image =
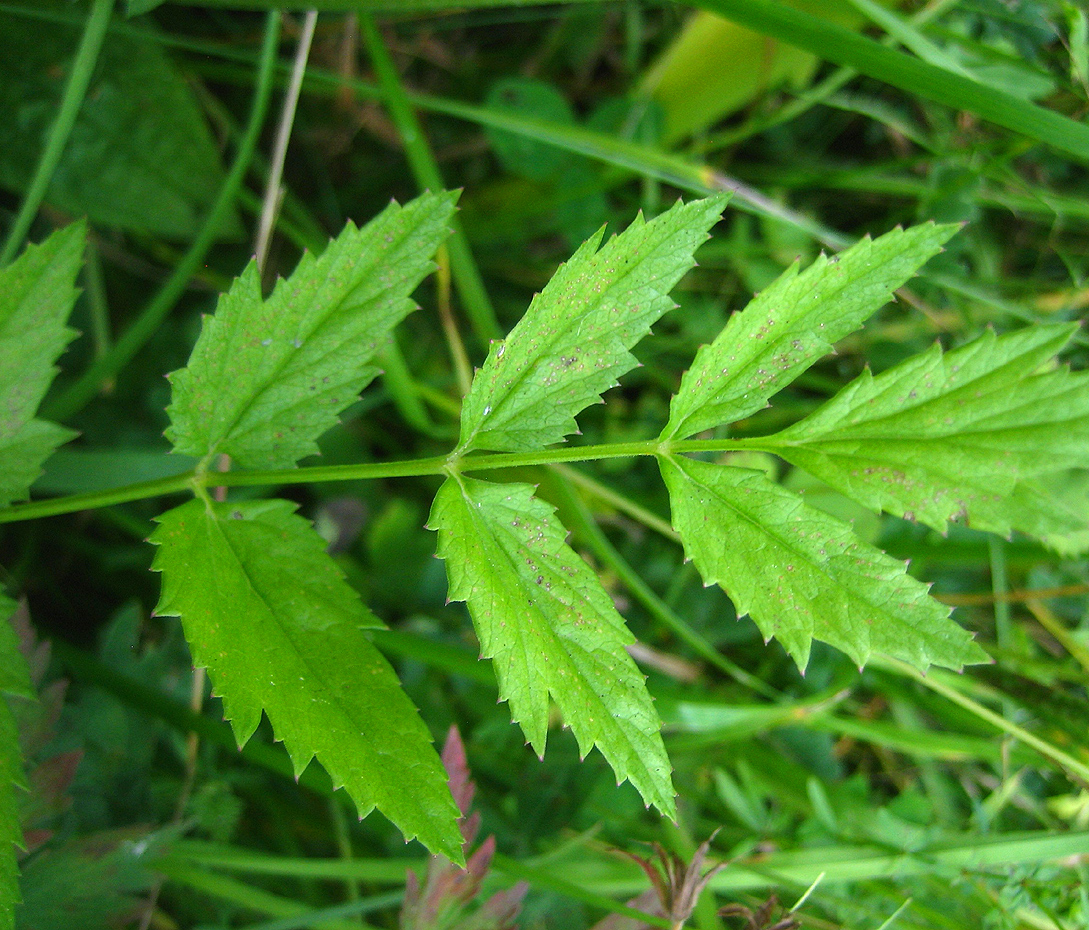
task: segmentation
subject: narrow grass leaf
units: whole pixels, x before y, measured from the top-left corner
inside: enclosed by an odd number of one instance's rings
[[[531,485],[495,484],[461,476],[447,480],[435,500],[428,526],[439,533],[438,555],[446,561],[450,598],[467,602],[485,657],[492,659],[503,699],[510,702],[511,714],[539,755],[545,752],[550,694],[577,739],[583,756],[596,744],[620,780],[629,779],[645,800],[669,816],[675,816],[669,764],[659,732],[660,724],[642,675],[624,648],[635,641],[596,575],[565,542],[566,531],[555,519],[553,508],[534,497]]]
[[[780,891],[787,882],[791,888],[802,889],[819,882],[845,889],[842,893],[866,899],[870,888],[859,883],[895,878],[930,892],[936,886],[938,903],[949,909],[951,876],[1007,874],[1018,868],[1037,868],[1048,863],[1079,862],[1089,842],[1089,831],[1075,828],[1056,831],[1017,831],[982,834],[977,830],[946,830],[914,849],[891,848],[887,834],[879,839],[814,845],[768,851],[760,848],[747,855],[730,855],[729,867],[713,875],[708,887],[718,894],[735,895],[740,891]],[[593,884],[596,893],[622,898],[639,894],[646,886],[646,877],[610,850],[598,851],[588,844],[584,848],[535,866],[534,884],[542,886],[559,876],[575,876],[581,885]],[[961,928],[955,913],[952,920],[914,922],[912,930]],[[878,930],[876,920],[848,923],[853,929]],[[986,898],[984,914],[993,912],[992,899]]]
[[[125,13],[129,17],[134,17],[150,11],[155,8],[163,4],[166,0],[127,0]]]
[[[16,791],[26,785],[16,723],[6,698],[10,696],[33,697],[33,689],[26,661],[19,648],[18,636],[10,621],[17,604],[0,592],[0,930],[10,930],[14,925],[15,906],[19,903],[18,872],[16,846],[22,846],[23,840]]]
[[[922,59],[935,66],[966,77],[971,77],[970,73],[954,57],[932,41],[912,23],[891,10],[884,8],[873,0],[846,0],[849,4],[902,45]]]
[[[322,12],[360,12],[405,14],[440,11],[447,11],[453,8],[464,10],[495,7],[544,5],[554,3],[554,0],[459,0],[455,3],[450,0],[309,0],[305,7]],[[291,6],[282,0],[199,0],[195,5],[209,7],[225,7],[233,9],[257,9],[264,10],[285,8]],[[606,0],[572,0],[572,2],[593,3],[602,3]],[[133,0],[147,8],[153,0]],[[158,0],[157,5],[167,0]]]
[[[416,92],[409,95],[411,102],[424,110],[443,114],[488,128],[534,139],[641,176],[659,180],[680,190],[702,196],[725,190],[732,192],[731,204],[739,210],[785,222],[830,247],[839,249],[849,244],[840,233],[718,172],[710,165],[664,150],[657,145],[636,142],[623,137],[577,125],[571,126],[529,118],[517,113]],[[364,84],[356,87],[363,93]]]
[[[865,239],[835,257],[822,256],[802,273],[796,262],[740,312],[733,314],[715,342],[700,348],[671,405],[669,421],[661,438],[682,439],[701,431],[744,418],[766,406],[767,400],[832,349],[833,343],[853,332],[892,298],[892,293],[916,273],[960,227],[928,223],[906,230],[896,229],[874,240]]]
[[[169,411],[172,424],[167,432],[177,451],[202,458],[226,452],[242,467],[270,469],[292,467],[299,458],[318,452],[315,439],[337,422],[337,416],[379,372],[371,363],[395,326],[414,308],[409,296],[433,265],[431,258],[449,232],[449,222],[458,195],[426,193],[402,207],[393,203],[360,230],[350,223],[319,258],[307,252],[290,278],[280,281],[267,301],[262,299],[259,272],[252,262],[220,301],[215,316],[207,318],[187,367],[172,374],[173,398]]]
[[[629,350],[649,332],[652,325],[674,305],[668,292],[694,264],[693,255],[721,214],[728,197],[721,195],[685,204],[679,203],[651,222],[640,217],[598,251],[604,229],[585,243],[557,272],[504,341],[495,343],[463,404],[460,450],[526,451],[554,443],[578,430],[574,417],[638,363]]]
[[[50,422],[33,418],[56,373],[55,362],[75,333],[65,325],[78,294],[75,283],[81,264],[85,239],[85,224],[76,223],[52,234],[42,245],[30,245],[18,259],[0,273],[0,507],[25,498],[33,481],[41,474],[41,466],[57,446],[71,438],[75,433]]]
[[[738,615],[748,613],[767,638],[776,637],[804,671],[814,638],[842,650],[861,667],[874,653],[897,657],[922,670],[933,664],[956,669],[988,660],[982,649],[949,616],[950,610],[929,597],[927,587],[906,574],[906,565],[861,542],[848,525],[804,503],[799,496],[770,481],[763,472],[669,456],[660,458],[662,473],[669,490],[674,526],[680,534],[686,550],[707,583],[719,583],[734,602]]]
[[[875,377],[867,371],[806,419],[771,438],[766,447],[861,503],[944,531],[951,520],[1004,535],[1015,529],[1041,536],[1078,532],[1062,514],[1071,510],[1070,495],[1062,486],[1062,473],[1089,462],[1089,374],[1051,365],[1052,360],[1074,334],[1075,325],[1037,326],[997,338],[992,331],[947,354],[938,346]],[[1081,529],[1089,522],[1082,512]]]
[[[783,3],[766,0],[695,0],[695,4],[770,37],[812,52],[827,61],[853,68],[867,76],[887,83],[925,99],[975,114],[1015,132],[1043,142],[1089,164],[1089,125],[1023,100],[1008,92],[939,67]]]
[[[456,823],[459,813],[446,787],[446,777],[427,730],[390,667],[360,628],[380,625],[353,593],[308,522],[293,514],[294,505],[282,500],[213,504],[195,500],[165,513],[150,541],[159,546],[153,567],[164,574],[158,614],[181,617],[196,665],[207,668],[241,746],[254,734],[264,710],[292,759],[297,778],[315,756],[331,775],[335,787],[345,787],[363,817],[376,807],[409,838],[417,837],[431,850],[461,862],[461,838]]]

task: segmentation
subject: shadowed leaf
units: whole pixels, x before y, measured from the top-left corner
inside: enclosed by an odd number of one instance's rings
[[[517,451],[542,448],[578,430],[574,417],[638,363],[629,350],[649,333],[651,326],[674,305],[667,294],[694,263],[693,255],[721,214],[727,198],[721,195],[676,206],[648,223],[640,216],[622,233],[599,248],[604,229],[584,244],[567,263],[561,266],[505,340],[494,345],[463,403],[460,450]]]
[[[565,534],[550,506],[533,497],[533,487],[522,484],[493,484],[461,476],[444,483],[436,498],[428,525],[439,532],[439,556],[446,561],[451,599],[467,601],[485,657],[493,659],[502,699],[510,701],[511,714],[539,755],[545,751],[550,696],[556,701],[584,756],[596,744],[620,779],[628,778],[647,801],[672,817],[674,808],[669,764],[659,733],[660,724],[642,676],[625,649],[634,639],[596,575],[565,542]]]
[[[928,596],[927,587],[906,574],[906,565],[861,542],[848,525],[804,503],[798,495],[771,482],[762,472],[674,457],[662,457],[660,467],[669,490],[674,523],[691,558],[707,583],[719,583],[735,603],[738,614],[749,613],[766,638],[777,637],[802,669],[806,668],[813,638],[826,642],[847,653],[861,667],[873,652],[896,657],[923,669],[932,663],[953,668],[988,660],[986,654],[949,616],[950,610]]]
[[[51,422],[33,418],[56,373],[55,362],[75,333],[65,325],[77,297],[75,281],[81,265],[85,239],[85,226],[77,222],[51,235],[43,244],[29,246],[17,260],[0,272],[0,507],[25,498],[33,481],[41,474],[41,465],[56,447],[76,434]]]
[[[268,300],[262,299],[259,272],[252,262],[220,300],[215,316],[207,318],[187,367],[171,375],[173,390],[168,435],[176,451],[202,458],[224,452],[246,468],[288,468],[301,457],[318,452],[315,440],[337,422],[337,416],[379,372],[371,363],[395,326],[415,307],[408,297],[433,266],[432,257],[447,234],[457,194],[424,194],[402,207],[394,203],[360,230],[350,223],[318,258],[306,252],[292,276],[279,282]]]
[[[925,224],[906,230],[895,230],[875,240],[866,239],[836,256],[823,256],[802,272],[796,263],[755,298],[743,311],[734,314],[715,341],[699,350],[670,407],[670,419],[661,437],[682,439],[710,428],[737,421],[765,407],[770,398],[832,349],[834,343],[853,332],[892,298],[893,291],[905,283],[958,230],[958,226]]]
[[[1001,337],[991,332],[958,349],[945,353],[937,346],[875,377],[867,371],[809,417],[768,440],[768,448],[866,506],[945,530],[950,519],[1005,535],[1016,529],[1077,547],[1077,532],[1089,529],[1089,516],[1078,505],[1079,486],[1084,501],[1084,482],[1068,485],[1069,469],[1083,468],[1089,459],[1089,373],[1048,366],[1076,329],[1071,325],[1038,326]]]
[[[196,665],[207,667],[241,746],[252,736],[264,710],[291,757],[297,776],[315,755],[330,774],[336,787],[345,787],[363,817],[376,807],[410,838],[417,836],[428,848],[459,861],[461,840],[456,827],[457,812],[428,732],[391,669],[360,628],[381,625],[362,605],[308,523],[292,513],[294,505],[279,500],[210,505],[196,500],[163,514],[151,541],[159,547],[153,567],[164,574],[159,614],[181,617]]]

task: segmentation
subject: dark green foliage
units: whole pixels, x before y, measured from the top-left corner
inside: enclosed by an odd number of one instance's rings
[[[190,87],[159,45],[116,33],[106,38],[88,97],[48,191],[47,204],[73,215],[86,215],[95,223],[179,240],[194,236],[224,177],[213,136]],[[0,35],[4,36],[5,52],[0,58],[0,187],[21,193],[28,186],[47,129],[58,105],[69,62],[79,40],[79,21],[63,22],[73,5],[55,0],[42,0],[34,5],[39,17],[31,18],[10,12],[0,12]],[[222,234],[236,238],[242,233],[239,220],[232,215]]]

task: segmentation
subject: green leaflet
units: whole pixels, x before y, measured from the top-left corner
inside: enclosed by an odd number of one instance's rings
[[[896,657],[925,670],[931,664],[960,669],[963,665],[988,661],[985,652],[950,618],[948,609],[929,597],[927,587],[906,574],[906,565],[859,541],[850,526],[805,504],[798,495],[771,482],[762,472],[665,455],[658,460],[670,495],[674,526],[681,535],[685,549],[707,583],[718,583],[729,594],[739,614],[748,613],[767,638],[777,638],[804,671],[813,639],[824,641],[845,652],[861,667],[873,653]]]
[[[19,648],[18,636],[10,621],[16,607],[13,601],[0,592],[0,695],[0,764],[0,930],[10,930],[14,925],[14,910],[19,901],[18,872],[15,847],[22,846],[23,840],[19,817],[16,789],[26,786],[16,724],[6,698],[10,695],[33,698],[33,689],[26,661]]]
[[[686,204],[679,204],[647,223],[639,215],[627,229],[598,250],[604,230],[591,237],[552,278],[505,340],[494,344],[482,369],[478,372],[463,405],[459,450],[526,451],[557,442],[578,429],[574,417],[638,363],[629,350],[649,332],[652,325],[674,305],[668,292],[694,264],[693,254],[720,216],[728,196],[720,195]]]
[[[41,466],[56,447],[76,434],[55,424],[32,419],[56,372],[54,363],[75,333],[65,325],[77,296],[75,282],[81,263],[85,238],[85,224],[76,223],[52,234],[43,244],[29,246],[19,258],[0,273],[0,507],[25,498],[33,481],[41,474]]]
[[[173,425],[166,432],[176,451],[202,458],[226,452],[242,467],[261,469],[288,468],[300,458],[318,452],[315,439],[337,422],[337,416],[379,372],[370,363],[394,327],[415,307],[408,297],[433,266],[431,258],[448,233],[457,193],[424,194],[402,207],[394,203],[360,230],[350,223],[318,258],[307,252],[290,278],[280,281],[267,301],[262,299],[257,265],[252,262],[220,301],[215,316],[207,319],[187,367],[172,374],[173,400],[168,410]]]
[[[797,262],[754,299],[743,311],[733,314],[715,342],[700,349],[671,404],[669,421],[662,434],[662,439],[683,439],[701,431],[742,419],[765,407],[770,398],[832,349],[834,343],[856,330],[935,254],[960,227],[928,223],[905,230],[897,229],[873,240],[866,239],[830,259],[823,255],[801,274]]]
[[[765,447],[869,507],[919,521],[944,532],[949,520],[962,520],[974,527],[1004,534],[1016,529],[1042,536],[1067,536],[1078,531],[1063,473],[1089,462],[1089,372],[1072,373],[1066,368],[1042,371],[1077,329],[1074,325],[1034,326],[999,338],[991,332],[958,349],[944,354],[938,346],[875,377],[867,371],[809,417],[766,441]],[[1080,530],[1089,523],[1082,511]]]
[[[263,707],[299,774],[315,755],[338,786],[344,786],[364,816],[376,806],[409,838],[416,836],[430,849],[461,862],[461,839],[456,823],[459,813],[446,786],[446,777],[427,730],[390,667],[360,628],[380,625],[351,590],[308,522],[293,514],[294,505],[282,500],[213,504],[195,500],[165,513],[150,541],[159,546],[153,567],[164,574],[158,614],[181,616],[196,665],[207,667],[241,746],[256,730]]]
[[[510,702],[511,714],[539,755],[545,750],[550,694],[577,738],[583,756],[596,744],[621,781],[627,777],[647,801],[672,818],[675,812],[669,765],[659,732],[660,724],[641,674],[624,648],[635,640],[596,575],[565,542],[565,531],[554,517],[554,508],[533,497],[533,487],[523,484],[495,484],[462,476],[446,480],[436,497],[428,526],[439,533],[438,555],[446,561],[450,599],[467,601],[480,641],[483,656],[493,660],[502,698]]]

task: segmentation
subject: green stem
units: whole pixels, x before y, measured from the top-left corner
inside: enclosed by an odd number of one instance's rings
[[[285,95],[278,125],[264,193],[255,243],[254,256],[259,272],[263,273],[274,227],[279,211],[283,193],[282,181],[287,152],[295,119],[299,97],[317,21],[317,11],[309,10],[306,15],[297,47],[287,91]]]
[[[258,471],[210,472],[199,467],[192,472],[104,491],[98,491],[17,505],[0,511],[0,524],[70,513],[188,491],[201,494],[206,486],[226,487],[265,486],[427,476],[653,455],[668,451],[674,453],[697,452],[719,452],[770,448],[762,439],[749,439],[673,442],[666,446],[656,440],[581,446],[519,453],[475,454],[463,457],[452,455],[399,461]]]
[[[593,496],[609,504],[643,525],[675,543],[680,543],[680,536],[673,528],[668,521],[653,512],[578,470],[564,465],[553,465],[553,470],[572,483],[580,486]]]
[[[1085,786],[1089,786],[1089,766],[1069,754],[962,693],[949,683],[950,676],[940,671],[932,669],[925,674],[904,662],[887,656],[876,656],[871,659],[871,665],[882,666],[915,681],[956,704],[1005,733],[1029,746],[1054,763],[1071,778]]]
[[[108,306],[102,272],[101,261],[94,240],[87,241],[84,273],[85,289],[90,320],[90,332],[93,348],[94,357],[98,358],[108,352],[112,340]]]
[[[1000,650],[1010,650],[1012,646],[1012,626],[1010,605],[1006,597],[1009,591],[1006,555],[1003,541],[991,535],[988,540],[996,630],[996,642]]]
[[[460,398],[467,396],[471,389],[473,374],[472,366],[454,317],[451,302],[451,267],[450,252],[447,244],[442,244],[436,254],[436,295],[437,307],[452,359]]]
[[[445,430],[433,421],[422,401],[395,334],[379,356],[379,363],[382,369],[384,383],[398,410],[408,423],[427,436],[438,439],[448,439],[456,437],[456,431]]]
[[[0,511],[0,523],[17,522],[94,509],[193,490],[194,486],[194,474],[190,472],[181,475],[134,484],[106,491],[96,491],[22,504]]]
[[[112,10],[114,0],[94,0],[81,42],[76,54],[55,121],[50,129],[45,147],[26,195],[0,252],[0,267],[6,266],[20,249],[49,187],[85,98],[104,38]]]
[[[45,405],[42,416],[63,422],[92,400],[102,384],[115,377],[156,332],[185,289],[221,230],[253,157],[273,87],[281,13],[272,10],[267,17],[256,87],[248,123],[235,159],[200,232],[161,290],[105,355],[95,361],[82,376],[54,401]]]
[[[419,186],[434,191],[445,190],[445,185],[425,133],[382,38],[371,16],[363,12],[358,19],[385,102],[401,136],[409,163]],[[491,303],[460,223],[455,218],[451,223],[453,231],[447,245],[453,277],[467,314],[479,340],[485,347],[489,339],[500,338],[502,334]]]

